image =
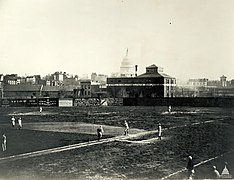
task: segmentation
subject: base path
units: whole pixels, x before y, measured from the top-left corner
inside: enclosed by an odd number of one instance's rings
[[[27,158],[37,156],[49,154],[59,152],[66,151],[79,148],[90,146],[94,145],[107,143],[115,141],[126,140],[132,138],[134,138],[140,136],[146,135],[155,132],[153,131],[148,131],[150,132],[145,131],[137,134],[126,136],[119,136],[111,138],[102,139],[98,141],[98,140],[91,141],[87,142],[70,145],[65,146],[61,147],[54,148],[38,151],[32,152],[16,155],[0,158],[0,163],[2,163],[10,160],[14,160]]]

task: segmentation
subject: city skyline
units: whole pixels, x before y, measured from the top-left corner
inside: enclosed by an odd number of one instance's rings
[[[0,0],[0,73],[5,74],[34,75],[38,74],[43,76],[57,71],[61,71],[76,75],[90,74],[94,72],[109,75],[113,72],[119,72],[127,47],[129,51],[129,58],[133,63],[138,65],[138,74],[145,73],[145,67],[153,64],[164,68],[164,72],[178,79],[200,78],[217,79],[223,75],[227,76],[228,80],[234,79],[234,73],[231,69],[234,65],[234,54],[232,50],[234,46],[234,13],[232,9],[234,2],[230,0],[223,1],[215,0],[144,0],[104,0],[100,1],[88,0],[72,0],[68,1],[62,0],[21,0],[20,2],[8,0]]]

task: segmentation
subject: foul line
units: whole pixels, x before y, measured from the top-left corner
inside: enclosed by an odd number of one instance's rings
[[[215,157],[202,161],[199,163],[193,166],[196,167],[197,167],[201,165],[211,161],[215,159],[219,158],[227,154],[234,152],[234,150],[232,150],[230,151]],[[160,179],[163,179],[161,180],[167,179],[175,175],[185,171],[188,169],[186,168],[184,168],[180,170],[166,176]]]
[[[98,141],[98,140],[91,141],[87,142],[81,143],[70,145],[65,146],[61,147],[54,148],[43,150],[32,152],[16,155],[0,158],[0,164],[4,160],[18,159],[31,157],[43,155],[53,153],[65,151],[83,147],[90,146],[94,145],[101,144],[114,141],[120,139],[125,139],[128,137],[122,136],[118,136],[118,137],[103,139]]]

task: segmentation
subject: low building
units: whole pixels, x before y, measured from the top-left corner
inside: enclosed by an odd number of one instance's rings
[[[91,76],[91,81],[93,82],[97,82],[98,81],[97,76],[98,78],[97,73],[92,73]]]
[[[78,96],[82,97],[87,98],[91,97],[91,81],[89,80],[82,80],[80,83],[81,88],[80,93],[80,95]]]
[[[73,98],[74,96],[74,89],[77,89],[77,86],[71,85],[67,86],[43,86],[41,93],[42,98],[43,97],[58,98]]]
[[[74,90],[74,97],[77,98],[95,98],[106,97],[106,89],[101,87],[101,84],[97,82],[93,82],[90,80],[81,80],[80,83],[80,87]]]
[[[202,78],[198,79],[189,79],[188,84],[189,87],[194,88],[203,87],[207,87],[208,85],[208,79],[206,78]]]
[[[3,91],[4,98],[39,98],[43,97],[56,98],[73,98],[74,96],[74,89],[78,88],[75,86],[52,86],[36,85],[32,85],[22,84],[20,85],[5,85]]]
[[[176,83],[176,79],[168,75],[161,72],[157,66],[153,64],[152,66],[146,67],[146,73],[143,74],[135,77],[123,77],[111,78],[107,78],[107,93],[108,93],[110,97],[147,97],[147,98],[154,97],[174,97]]]
[[[17,77],[19,76],[16,74],[8,74],[10,75],[5,75],[3,80],[4,84],[5,84],[8,85],[6,84],[13,85],[17,85],[21,83],[21,77]]]
[[[37,98],[41,96],[41,87],[42,89],[41,85],[31,85],[22,84],[18,85],[5,85],[3,91],[4,98]]]

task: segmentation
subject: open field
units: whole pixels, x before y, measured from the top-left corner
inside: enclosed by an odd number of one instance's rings
[[[216,165],[220,173],[223,168],[225,160],[228,162],[229,171],[234,175],[234,108],[223,109],[219,108],[201,108],[179,107],[172,107],[172,114],[167,113],[167,107],[83,107],[57,108],[44,108],[42,114],[39,113],[39,108],[2,108],[0,110],[0,134],[5,133],[7,137],[7,152],[0,152],[0,178],[5,179],[100,179],[159,179],[178,171],[182,170],[187,164],[187,156],[192,155],[196,164],[217,156],[218,158],[200,165],[196,167],[196,178],[211,178],[212,165]],[[20,131],[15,127],[11,127],[10,120],[13,114],[16,118],[21,117],[23,121],[23,127]],[[104,131],[104,139],[98,142],[96,135],[96,129],[99,125],[103,125]],[[161,142],[157,138],[157,126],[159,122],[163,125],[163,138]],[[130,128],[130,133],[129,137],[123,137],[124,128],[123,125],[124,120],[128,121]],[[181,179],[186,177],[186,170],[169,177],[173,178]],[[24,153],[31,153],[39,151],[39,153],[31,156]],[[47,150],[45,154],[41,152]]]

